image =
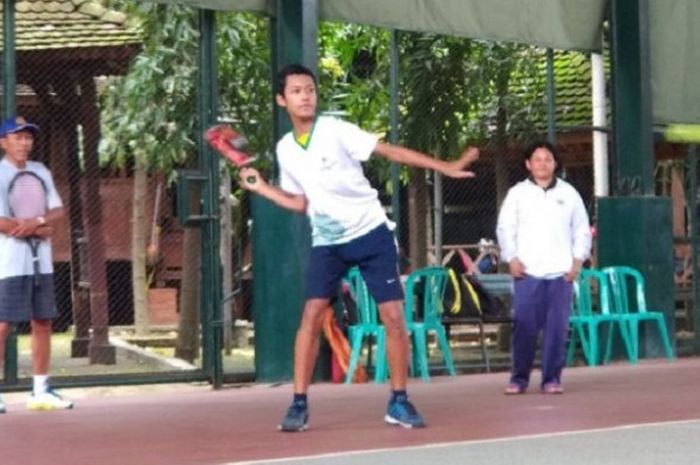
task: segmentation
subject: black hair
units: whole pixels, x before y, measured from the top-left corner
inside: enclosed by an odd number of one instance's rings
[[[531,143],[524,149],[523,154],[523,161],[527,161],[531,159],[534,153],[538,149],[543,148],[549,151],[552,155],[555,162],[557,172],[561,167],[560,156],[555,146],[549,142],[544,140],[539,140]]]
[[[304,66],[300,64],[288,64],[278,72],[276,76],[276,93],[284,97],[284,90],[286,85],[287,77],[291,75],[305,75],[311,77],[314,83],[314,86],[317,87],[317,82],[316,78],[314,74],[311,70]]]

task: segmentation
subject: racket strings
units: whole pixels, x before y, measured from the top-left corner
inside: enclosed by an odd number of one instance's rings
[[[21,172],[15,178],[11,184],[8,194],[8,204],[13,217],[21,219],[34,218],[45,214],[47,207],[46,190],[42,180],[35,174],[28,172]]]

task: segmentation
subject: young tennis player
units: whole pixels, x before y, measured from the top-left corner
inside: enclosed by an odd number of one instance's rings
[[[0,164],[0,367],[4,361],[5,343],[13,323],[31,321],[32,336],[33,390],[26,403],[27,408],[33,410],[71,409],[73,404],[61,397],[51,389],[48,383],[52,321],[57,313],[54,296],[52,260],[50,238],[53,232],[53,225],[63,214],[62,204],[49,170],[41,163],[29,160],[38,126],[30,123],[21,117],[6,119],[0,128],[0,147],[5,152]],[[11,210],[14,202],[30,201],[35,196],[23,196],[21,192],[13,194],[13,189],[21,188],[20,183],[13,183],[19,173],[30,172],[42,182],[46,195],[45,200],[46,214],[31,218],[15,218]],[[36,252],[40,274],[35,275],[35,267],[29,242],[30,237],[40,238]],[[0,398],[0,413],[5,413],[5,406]],[[33,206],[15,205],[18,210]]]
[[[403,292],[398,269],[397,244],[392,232],[393,227],[379,202],[377,191],[371,187],[360,165],[375,153],[393,162],[434,170],[454,178],[474,177],[474,173],[463,170],[478,158],[478,149],[468,148],[455,162],[442,161],[404,147],[379,142],[377,137],[352,124],[331,117],[317,116],[317,80],[310,70],[297,64],[287,66],[278,73],[276,87],[276,102],[287,111],[294,129],[277,143],[277,154],[280,171],[280,186],[276,187],[264,181],[253,167],[240,170],[241,185],[284,208],[309,215],[312,227],[312,246],[306,280],[306,299],[301,323],[296,335],[294,359],[294,399],[279,427],[283,431],[304,431],[308,426],[309,413],[307,393],[317,355],[323,315],[331,299],[337,294],[342,276],[353,266],[358,266],[367,285],[379,308],[379,313],[386,330],[388,362],[391,376],[391,395],[385,417],[385,422],[407,428],[425,427],[425,421],[409,400],[406,390],[409,343],[403,313]]]

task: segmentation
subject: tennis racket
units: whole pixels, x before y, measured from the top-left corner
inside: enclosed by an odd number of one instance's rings
[[[249,165],[255,161],[256,157],[250,155],[245,149],[248,143],[247,139],[242,135],[231,128],[230,125],[222,124],[210,128],[204,133],[205,138],[211,147],[215,150],[222,156],[234,164],[236,167],[241,168]],[[250,183],[255,183],[255,177],[250,177],[246,179]]]
[[[35,173],[28,171],[20,171],[15,176],[10,183],[8,190],[8,203],[10,216],[17,219],[28,219],[40,217],[45,215],[47,211],[47,190],[44,181]],[[24,238],[31,250],[34,274],[34,286],[39,285],[40,267],[38,251],[42,239],[36,235]]]

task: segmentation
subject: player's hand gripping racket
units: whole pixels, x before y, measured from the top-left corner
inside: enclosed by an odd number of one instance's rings
[[[257,159],[245,151],[248,142],[246,138],[231,128],[229,125],[221,124],[208,129],[205,133],[205,138],[212,148],[216,150],[221,155],[234,164],[236,167],[241,168],[249,165]],[[245,180],[250,184],[256,183],[256,177],[250,176]]]
[[[8,190],[8,198],[9,212],[12,217],[21,220],[43,217],[47,211],[47,190],[44,181],[35,173],[28,171],[20,171],[15,176],[10,183]],[[40,263],[38,253],[39,246],[42,240],[39,236],[33,235],[24,238],[31,250],[34,273],[34,286],[38,285],[40,273]]]

